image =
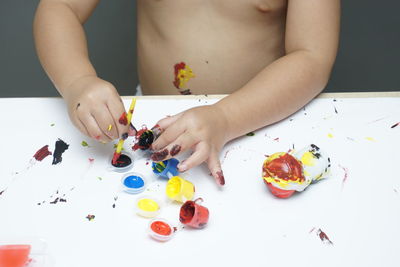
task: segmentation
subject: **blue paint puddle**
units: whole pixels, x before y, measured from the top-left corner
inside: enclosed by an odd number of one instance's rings
[[[137,189],[143,187],[144,185],[144,181],[141,177],[132,175],[133,176],[130,176],[126,177],[124,181],[124,185],[129,188],[133,188]]]

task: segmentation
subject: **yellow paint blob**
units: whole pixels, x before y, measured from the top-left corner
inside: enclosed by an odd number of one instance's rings
[[[310,152],[308,152],[310,151],[306,152],[302,155],[301,160],[302,163],[307,166],[314,166],[316,162],[314,155]]]
[[[369,141],[375,142],[377,140],[373,139],[375,138],[369,137],[364,138]]]
[[[145,198],[140,200],[139,200],[137,204],[139,208],[140,209],[144,211],[150,212],[154,212],[159,210],[159,206],[157,202],[151,199],[147,199]]]
[[[329,133],[328,132],[328,137],[331,138],[333,138],[333,134]]]
[[[166,193],[168,197],[173,198],[180,192],[181,188],[181,180],[176,177],[172,177],[168,182],[166,190]]]
[[[184,88],[186,87],[186,83],[192,78],[195,77],[195,76],[192,70],[189,66],[186,65],[184,69],[181,69],[178,71],[177,78],[179,82],[179,88]]]

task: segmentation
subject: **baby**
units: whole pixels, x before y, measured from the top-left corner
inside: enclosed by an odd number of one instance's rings
[[[213,105],[192,108],[173,116],[162,119],[157,123],[162,132],[152,146],[153,158],[160,160],[169,158],[190,149],[194,152],[189,158],[179,164],[178,169],[183,172],[205,161],[218,184],[224,185],[225,181],[218,155],[227,142],[251,131],[282,120],[299,109],[321,92],[328,82],[337,51],[340,21],[340,0],[137,0],[138,22],[138,59],[140,84],[144,94],[228,94],[225,98]],[[102,142],[107,142],[127,134],[129,126],[118,123],[124,108],[116,88],[110,83],[98,77],[89,59],[84,31],[82,26],[94,10],[100,0],[41,0],[37,10],[34,25],[34,35],[39,58],[48,75],[67,103],[70,117],[75,126],[83,133]]]

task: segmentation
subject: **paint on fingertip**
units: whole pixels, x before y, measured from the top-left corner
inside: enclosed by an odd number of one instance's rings
[[[217,178],[217,182],[222,186],[225,185],[225,180],[222,170],[218,171],[216,173]]]
[[[107,130],[110,131],[112,130],[112,125],[111,124],[109,125]]]
[[[168,149],[165,149],[160,151],[154,152],[151,156],[151,158],[152,160],[158,162],[156,161],[161,161],[165,159],[168,155],[169,153]]]
[[[176,144],[172,147],[172,148],[170,152],[170,155],[173,156],[177,155],[181,150],[181,146]]]
[[[127,125],[128,124],[127,113],[125,112],[123,112],[119,119],[119,123],[123,125]]]

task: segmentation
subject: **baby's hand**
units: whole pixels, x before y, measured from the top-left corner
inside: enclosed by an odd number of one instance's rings
[[[154,152],[151,157],[153,161],[161,161],[175,156],[180,153],[191,148],[194,152],[189,158],[181,162],[178,166],[179,171],[183,172],[206,161],[209,169],[219,185],[225,185],[224,177],[219,159],[219,152],[227,141],[227,121],[219,108],[214,105],[191,108],[190,109],[176,115],[160,120],[158,123],[163,132],[159,137],[152,145]]]
[[[125,111],[122,101],[115,87],[110,83],[94,76],[88,76],[79,79],[70,85],[63,97],[67,100],[69,115],[74,125],[83,133],[92,138],[104,143],[120,137],[128,131],[129,126],[119,122],[119,119]]]

